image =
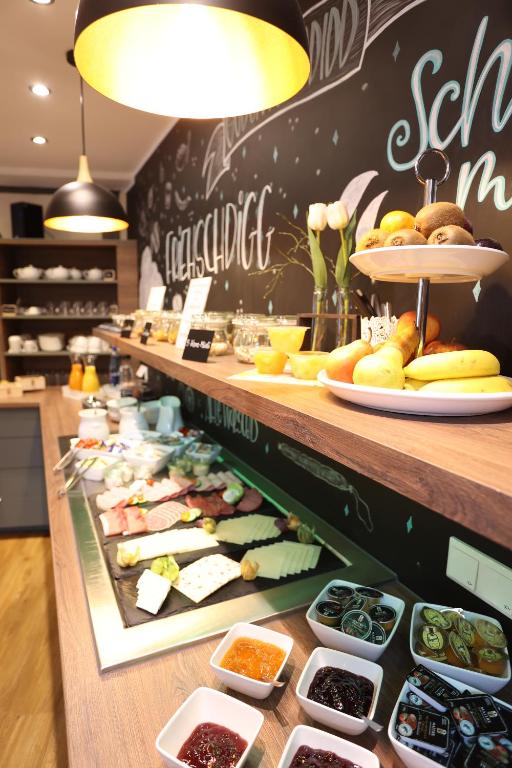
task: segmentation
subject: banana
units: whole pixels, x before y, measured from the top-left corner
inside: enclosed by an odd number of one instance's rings
[[[452,351],[429,355],[417,358],[407,365],[404,369],[406,377],[429,382],[437,380],[465,378],[496,375],[500,373],[500,365],[498,359],[491,353],[481,350],[463,350],[459,351]]]
[[[406,390],[413,391],[421,389],[429,382],[414,379],[410,378],[405,379],[404,389]]]
[[[424,385],[421,389],[421,393],[428,392],[459,393],[487,393],[512,392],[512,384],[509,379],[503,376],[486,376],[479,377],[452,379],[433,381]]]

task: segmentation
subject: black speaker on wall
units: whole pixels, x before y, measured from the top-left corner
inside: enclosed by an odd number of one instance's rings
[[[36,204],[21,202],[11,204],[11,216],[12,234],[13,238],[41,238],[44,236],[43,223],[43,210],[42,206]]]

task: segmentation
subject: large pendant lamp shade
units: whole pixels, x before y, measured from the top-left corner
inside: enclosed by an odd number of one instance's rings
[[[296,0],[138,0],[80,0],[75,27],[75,60],[79,71],[87,83],[104,95],[125,105],[160,115],[194,118],[214,118],[248,114],[272,107],[294,96],[307,82],[310,72],[307,37],[302,15]]]
[[[122,206],[111,191],[93,182],[89,170],[85,146],[85,128],[83,90],[83,83],[80,79],[81,89],[80,93],[82,137],[82,153],[79,160],[79,167],[77,180],[68,183],[59,188],[54,194],[47,208],[44,224],[48,228],[61,231],[80,233],[104,233],[125,230],[128,226],[127,218]]]

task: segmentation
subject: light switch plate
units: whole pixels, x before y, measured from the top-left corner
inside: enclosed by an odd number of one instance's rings
[[[482,600],[498,610],[508,617],[512,619],[512,569],[486,555],[455,537],[450,537],[448,557],[446,573],[448,577],[477,596]]]

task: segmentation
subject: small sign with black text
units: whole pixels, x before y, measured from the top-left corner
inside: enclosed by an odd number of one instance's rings
[[[145,324],[140,340],[142,345],[147,345],[147,343],[151,333],[152,322],[147,321]]]
[[[197,330],[190,330],[186,340],[183,352],[182,359],[187,360],[191,360],[199,362],[207,362],[214,334],[214,331],[208,330]]]
[[[122,338],[130,338],[134,323],[134,320],[130,318],[126,318],[124,321],[120,334]]]

